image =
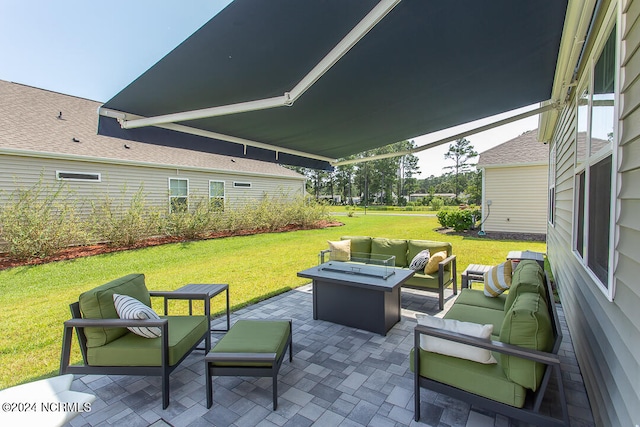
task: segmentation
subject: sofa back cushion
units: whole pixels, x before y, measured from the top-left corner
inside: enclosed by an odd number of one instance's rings
[[[448,258],[452,254],[452,244],[445,242],[432,241],[424,240],[407,240],[408,248],[407,259],[409,264],[417,254],[423,250],[429,250],[432,256],[437,253],[442,251],[446,252]],[[444,267],[446,270],[450,270],[450,264]]]
[[[395,267],[407,267],[409,262],[407,260],[407,240],[401,239],[373,238],[371,244],[371,253],[378,255],[395,256]]]
[[[517,296],[509,310],[505,314],[500,332],[500,341],[506,343],[523,347],[547,352],[552,350],[554,339],[553,330],[549,311],[544,298],[538,292],[526,292]],[[501,362],[506,376],[512,381],[526,388],[536,391],[540,384],[546,365],[514,356],[500,354]]]
[[[113,295],[115,293],[132,297],[150,307],[151,305],[149,293],[145,285],[144,274],[130,274],[97,287],[81,294],[79,298],[79,305],[83,318],[88,319],[118,319],[119,317],[114,306]],[[97,347],[102,346],[124,335],[128,332],[126,328],[84,327],[84,333],[87,339],[87,347]]]
[[[370,254],[371,252],[371,242],[372,238],[368,236],[343,236],[339,239],[344,240],[351,240],[350,249],[351,247],[351,253],[355,253]]]
[[[523,293],[537,293],[541,295],[546,302],[546,283],[544,273],[542,269],[536,261],[530,260],[522,260],[518,265],[513,273],[509,290],[505,304],[505,312],[509,310],[517,297]]]

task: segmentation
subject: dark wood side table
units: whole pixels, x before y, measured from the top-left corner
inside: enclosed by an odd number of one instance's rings
[[[202,299],[204,303],[204,313],[211,322],[210,307],[210,300],[224,291],[226,292],[226,313],[227,329],[211,329],[211,332],[228,332],[230,328],[229,293],[228,284],[188,284],[171,292],[164,300],[164,314],[167,315],[168,309],[168,299],[183,300],[189,300],[189,314],[192,315],[192,300]]]

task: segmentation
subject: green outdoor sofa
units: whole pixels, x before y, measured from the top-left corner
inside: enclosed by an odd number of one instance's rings
[[[113,294],[125,295],[136,299],[151,308],[151,297],[170,297],[172,292],[147,291],[144,274],[131,274],[112,281],[81,294],[78,301],[70,305],[72,318],[64,323],[64,329],[60,373],[123,375],[162,376],[163,410],[169,405],[169,375],[196,347],[200,342],[205,341],[205,355],[211,347],[210,326],[207,316],[203,315],[175,316],[161,316],[161,320],[132,320],[120,319],[114,305]],[[82,365],[69,365],[72,337],[75,328],[83,359]],[[130,332],[126,327],[160,328],[160,337],[148,338]]]
[[[438,271],[430,274],[425,273],[424,269],[416,271],[415,275],[401,286],[426,291],[437,292],[439,296],[439,310],[444,309],[444,289],[450,285],[453,285],[453,294],[457,294],[456,256],[452,252],[452,244],[445,242],[422,240],[393,239],[364,236],[342,236],[340,240],[351,240],[350,249],[352,253],[359,253],[381,255],[395,256],[395,267],[408,268],[414,257],[423,250],[429,250],[432,255],[438,252],[446,252],[446,258],[438,263]]]
[[[536,261],[525,260],[519,263],[512,275],[509,291],[496,297],[487,297],[482,290],[463,289],[451,309],[445,314],[444,318],[484,325],[493,325],[491,336],[485,339],[419,324],[415,329],[415,340],[410,359],[410,366],[415,378],[415,420],[420,420],[420,388],[424,387],[513,418],[537,425],[568,425],[568,415],[563,387],[558,353],[562,338],[551,287],[547,277]],[[424,350],[421,346],[421,339],[424,335],[446,339],[449,346],[452,342],[465,343],[481,349],[487,349],[497,363],[487,364]],[[562,412],[562,419],[538,412],[553,373],[556,380]],[[467,357],[469,348],[462,357]]]

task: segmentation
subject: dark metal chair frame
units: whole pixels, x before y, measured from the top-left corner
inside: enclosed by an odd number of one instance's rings
[[[205,342],[205,354],[210,350],[211,342],[210,323],[205,334],[173,365],[169,364],[168,319],[154,320],[97,319],[84,319],[81,314],[78,301],[70,304],[72,319],[64,322],[63,340],[60,367],[60,374],[87,374],[120,375],[161,376],[162,380],[163,410],[169,406],[169,376],[180,364],[197,346],[204,338]],[[84,327],[132,327],[130,326],[145,327],[160,327],[162,343],[161,348],[161,366],[92,366],[87,363],[87,340],[84,333]],[[83,365],[70,365],[70,355],[73,332],[75,328],[83,360]],[[170,294],[170,291],[149,291],[150,297],[164,297]]]
[[[451,255],[439,263],[438,268],[438,287],[437,291],[439,296],[439,310],[444,310],[444,289],[450,284],[452,284],[453,290],[453,295],[457,295],[457,262],[456,255]],[[402,287],[425,291],[433,292],[437,290],[428,288],[403,284]],[[444,282],[444,270],[446,265],[451,264],[451,277],[448,281]]]
[[[280,356],[275,353],[217,353],[211,352],[205,356],[205,375],[207,403],[207,408],[211,408],[213,401],[213,394],[212,377],[217,376],[241,376],[264,377],[272,377],[273,389],[273,410],[277,410],[277,377],[282,363],[288,347],[289,355],[289,363],[293,360],[292,354],[293,350],[292,339],[292,321],[288,319],[289,325],[289,332],[285,348]],[[269,363],[271,366],[216,366],[210,362],[252,363]],[[271,321],[260,319],[259,322]]]
[[[545,277],[547,293],[547,307],[551,315],[552,325],[554,336],[554,344],[551,352],[543,352],[503,343],[498,341],[482,339],[440,329],[420,325],[416,326],[414,333],[414,356],[415,420],[419,422],[420,414],[420,388],[423,387],[455,398],[474,405],[532,424],[544,426],[569,426],[569,418],[561,371],[561,362],[558,354],[562,339],[559,321],[549,280]],[[420,376],[420,338],[422,334],[444,339],[530,360],[545,364],[545,370],[540,386],[536,392],[529,391],[527,399],[523,408],[519,408],[468,392],[449,385]],[[540,413],[541,404],[552,374],[556,377],[562,412],[562,420]]]

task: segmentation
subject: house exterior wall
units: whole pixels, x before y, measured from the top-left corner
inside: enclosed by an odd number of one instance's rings
[[[556,163],[551,166],[556,178],[555,222],[549,226],[547,237],[548,255],[558,287],[580,368],[582,372],[597,426],[632,426],[640,424],[640,305],[640,188],[640,51],[640,2],[624,1],[619,4],[621,11],[617,21],[618,32],[621,36],[619,59],[622,68],[618,76],[618,119],[614,123],[617,135],[614,139],[612,193],[614,198],[612,215],[613,239],[609,244],[613,262],[609,266],[615,288],[611,302],[592,273],[586,268],[573,248],[576,211],[574,200],[575,194],[575,168],[577,113],[575,91],[561,113],[555,127],[551,144],[556,146]],[[603,16],[599,16],[593,35],[602,33]],[[599,15],[611,10],[611,2],[603,2]],[[584,54],[593,58],[594,43]],[[582,81],[583,70],[577,80]]]
[[[484,169],[483,216],[483,229],[487,232],[512,232],[545,234],[547,221],[547,190],[548,172],[546,164],[535,166],[499,167],[488,167]],[[487,206],[487,200],[491,200],[491,206]]]
[[[106,194],[119,199],[124,193],[124,200],[129,200],[142,186],[146,201],[150,205],[169,208],[169,178],[188,178],[189,196],[191,200],[209,196],[209,181],[223,181],[225,185],[225,203],[229,208],[254,200],[260,200],[267,194],[295,197],[303,194],[304,186],[304,179],[300,179],[252,174],[157,166],[93,161],[46,157],[31,155],[9,155],[0,153],[0,202],[16,188],[27,188],[35,184],[42,178],[43,183],[56,185],[63,182],[78,198],[103,200]],[[101,173],[101,182],[69,181],[57,181],[55,171],[94,173]],[[234,187],[234,182],[251,183],[251,187]]]

